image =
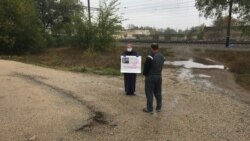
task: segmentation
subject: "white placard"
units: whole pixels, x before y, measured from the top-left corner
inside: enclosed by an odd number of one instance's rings
[[[121,56],[121,73],[141,73],[141,56]]]

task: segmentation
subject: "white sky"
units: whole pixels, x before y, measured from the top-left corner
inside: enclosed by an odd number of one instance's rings
[[[211,25],[211,19],[207,19],[207,20],[204,18],[199,16],[199,12],[196,9],[194,5],[195,5],[195,0],[120,0],[120,9],[119,13],[122,14],[125,19],[128,19],[123,22],[123,26],[125,27],[129,24],[133,24],[139,26],[149,26],[159,28],[166,28],[168,27],[176,29],[184,29],[203,24],[204,23],[207,25]],[[91,2],[91,7],[98,7],[99,1],[100,0],[90,0]],[[87,7],[87,0],[80,0],[84,3]]]

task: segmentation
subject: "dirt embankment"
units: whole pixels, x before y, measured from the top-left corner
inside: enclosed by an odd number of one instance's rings
[[[184,141],[188,140],[197,141],[233,141],[237,140],[242,141],[248,141],[250,138],[250,104],[236,98],[242,91],[236,88],[234,98],[228,94],[222,89],[203,88],[205,87],[196,83],[192,83],[181,77],[181,71],[177,69],[165,68],[163,75],[163,111],[152,115],[143,113],[141,109],[145,106],[144,85],[143,77],[139,76],[137,80],[137,89],[136,96],[132,97],[125,96],[123,90],[123,81],[122,77],[113,77],[73,73],[44,68],[11,61],[0,61],[0,141],[17,141],[22,140],[53,141],[87,141],[91,140],[128,141]]]

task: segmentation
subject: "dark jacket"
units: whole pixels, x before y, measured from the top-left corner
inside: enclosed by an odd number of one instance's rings
[[[138,56],[138,53],[134,51],[128,52],[129,51],[124,51],[122,54],[122,56]]]
[[[146,76],[160,76],[162,75],[162,71],[165,59],[163,55],[159,52],[155,53],[157,54],[152,54],[148,56],[144,65],[143,75]]]

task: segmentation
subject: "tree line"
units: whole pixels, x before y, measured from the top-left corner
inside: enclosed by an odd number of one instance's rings
[[[99,51],[111,46],[114,41],[113,35],[119,30],[121,29],[121,22],[122,18],[116,14],[118,9],[116,8],[119,4],[118,0],[112,0],[108,2],[104,0],[100,1],[100,6],[98,9],[97,15],[90,26],[88,23],[87,9],[80,0],[0,0],[0,54],[21,54],[29,52],[33,53],[38,52],[47,47],[54,46],[73,46],[85,49],[90,49],[94,51]]]
[[[108,47],[112,46],[115,40],[113,35],[122,28],[121,24],[122,18],[117,14],[119,2],[118,0],[100,0],[100,5],[98,9],[97,15],[90,26],[88,23],[87,10],[80,0],[0,0],[0,54],[21,54],[29,52],[38,52],[46,47],[53,46],[72,46],[84,49],[90,49],[94,51],[101,51]],[[212,18],[221,19],[223,15],[228,9],[230,0],[196,0],[196,8],[207,18]],[[238,23],[241,27],[243,33],[249,36],[250,34],[250,0],[232,0],[233,6],[232,12],[237,17]],[[148,27],[141,27],[144,29],[150,29],[151,32],[156,32],[176,34],[176,33],[193,34],[197,34],[200,39],[203,33],[200,26],[183,31],[181,30],[176,31],[176,30],[170,28],[162,30],[158,30]]]
[[[192,36],[197,36],[197,40],[202,40],[203,38],[204,30],[203,30],[205,26],[204,24],[200,25],[201,26],[196,26],[189,28],[188,28],[184,30],[178,29],[179,30],[168,27],[166,28],[158,28],[147,26],[138,26],[131,24],[129,26],[128,24],[128,29],[131,30],[147,30],[149,31],[151,35],[187,35],[188,38],[192,38]]]
[[[222,19],[224,15],[225,18],[225,12],[226,14],[227,16],[230,2],[232,3],[232,13],[237,20],[238,22],[238,26],[242,28],[241,29],[244,35],[250,36],[250,0],[195,0],[195,5],[197,9],[203,16],[207,18],[211,18]]]

